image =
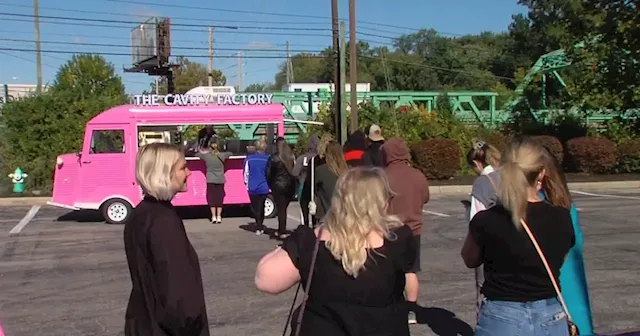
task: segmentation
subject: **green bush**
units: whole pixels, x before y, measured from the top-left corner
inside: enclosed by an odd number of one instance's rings
[[[567,142],[568,154],[570,158],[570,167],[579,172],[602,174],[610,172],[616,163],[618,158],[616,145],[611,140],[601,137],[597,138],[593,137],[581,137],[572,139]]]
[[[412,157],[416,167],[422,171],[429,179],[439,180],[448,179],[457,175],[460,169],[460,163],[461,153],[459,144],[450,139],[438,138],[433,138],[417,142],[411,146]]]
[[[485,142],[493,146],[498,150],[502,153],[506,147],[511,140],[512,139],[508,136],[498,132],[494,132],[482,138]]]
[[[564,150],[561,142],[555,137],[542,135],[544,136],[534,136],[532,139],[539,144],[549,150],[552,155],[558,160],[558,162],[562,163],[564,158]]]
[[[640,173],[640,140],[629,140],[623,142],[618,145],[618,160],[615,171],[618,173]]]
[[[124,96],[116,97],[95,96],[84,99],[78,99],[77,94],[72,92],[59,92],[55,93],[47,93],[8,103],[3,106],[0,121],[5,127],[3,131],[3,140],[0,148],[4,161],[4,176],[19,167],[28,175],[26,179],[26,188],[31,190],[50,191],[56,157],[60,154],[77,152],[81,150],[86,122],[101,112],[114,106],[125,103]]]

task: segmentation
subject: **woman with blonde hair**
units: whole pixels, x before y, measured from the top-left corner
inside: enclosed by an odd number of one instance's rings
[[[162,143],[153,143],[140,148],[136,162],[136,181],[143,190],[144,198],[133,211],[131,219],[125,224],[124,233],[125,250],[132,281],[132,288],[125,316],[125,336],[162,335],[208,336],[209,332],[202,279],[198,256],[191,244],[186,233],[183,222],[170,202],[178,191],[186,191],[187,179],[190,174],[183,152],[178,146]]]
[[[405,274],[412,266],[416,251],[410,228],[402,224],[397,217],[387,214],[388,201],[393,197],[384,170],[377,168],[362,168],[358,167],[347,171],[339,178],[333,195],[332,202],[323,224],[315,229],[301,226],[276,249],[262,258],[256,270],[255,282],[258,289],[269,294],[280,294],[300,282],[308,296],[303,308],[299,307],[292,315],[292,332],[299,328],[301,336],[409,335],[409,329],[406,319],[408,311],[404,296]],[[301,324],[296,323],[301,317]]]
[[[498,187],[498,204],[477,214],[471,221],[461,255],[467,267],[474,268],[484,264],[485,280],[482,287],[483,299],[475,335],[569,336],[567,317],[555,288],[564,259],[576,241],[568,209],[543,201],[538,194],[546,178],[546,160],[544,148],[528,139],[519,139],[511,142],[503,154],[500,173],[501,181]],[[548,275],[547,264],[553,276]],[[538,254],[538,246],[543,255]]]

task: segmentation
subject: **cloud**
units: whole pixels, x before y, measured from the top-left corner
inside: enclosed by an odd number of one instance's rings
[[[252,49],[265,49],[270,48],[274,45],[270,42],[264,41],[251,41],[253,42],[249,42],[248,47]]]

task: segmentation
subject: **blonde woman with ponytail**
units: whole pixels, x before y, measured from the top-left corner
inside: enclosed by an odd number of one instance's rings
[[[411,229],[400,222],[398,218],[387,213],[388,204],[393,195],[384,171],[379,168],[358,167],[348,170],[340,176],[334,191],[331,205],[322,225],[315,229],[302,225],[288,237],[279,248],[263,257],[257,268],[255,282],[258,289],[269,294],[280,294],[303,280],[306,287],[316,239],[320,240],[319,248],[310,287],[304,289],[308,295],[301,326],[300,336],[410,335],[407,320],[408,309],[404,298],[405,274],[413,265],[416,249]],[[301,309],[297,309],[292,319],[294,324]]]
[[[477,214],[470,222],[469,229],[461,254],[467,267],[474,268],[484,265],[485,280],[482,287],[483,300],[478,319],[476,335],[569,336],[567,319],[545,267],[532,242],[521,223],[526,223],[540,247],[557,282],[562,264],[570,249],[575,243],[575,236],[568,208],[542,201],[538,192],[546,180],[546,158],[544,148],[528,139],[517,139],[510,143],[502,156],[502,166],[498,173],[501,180],[498,186],[498,204]]]

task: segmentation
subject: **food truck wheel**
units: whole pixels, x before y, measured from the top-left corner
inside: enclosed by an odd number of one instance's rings
[[[265,218],[272,218],[276,217],[276,207],[274,199],[272,195],[268,195],[267,199],[265,201],[264,210],[264,214]]]
[[[124,224],[130,218],[132,211],[132,207],[127,201],[120,199],[111,199],[105,202],[101,208],[101,211],[106,222],[110,224]]]

